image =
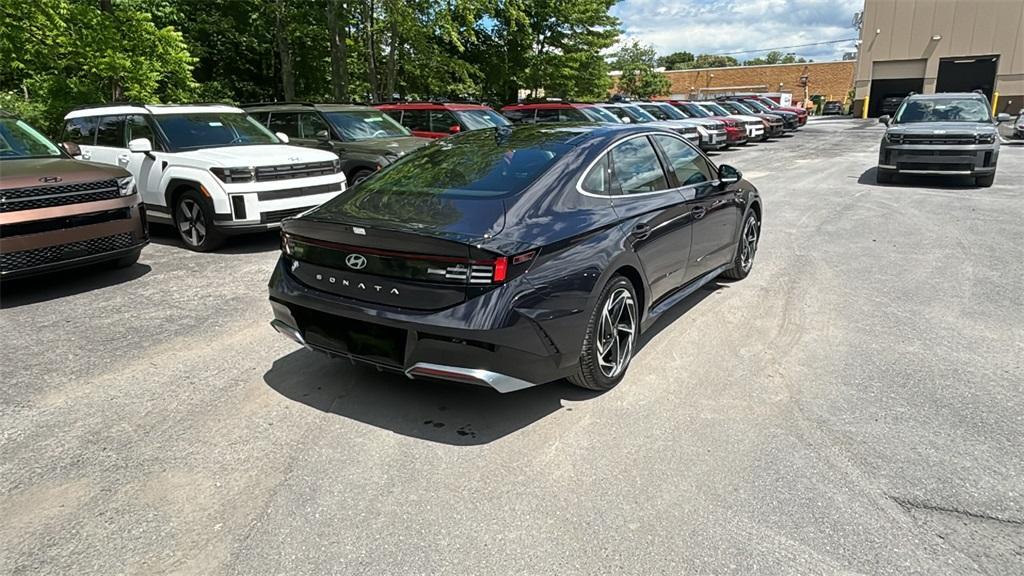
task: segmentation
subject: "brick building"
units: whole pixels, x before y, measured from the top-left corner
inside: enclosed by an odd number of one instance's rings
[[[855,62],[851,61],[824,62],[747,66],[664,71],[671,83],[670,93],[677,98],[704,99],[724,94],[750,92],[780,92],[792,94],[794,102],[801,101],[805,96],[802,78],[806,77],[808,96],[820,95],[827,100],[846,101],[849,92],[853,85]]]

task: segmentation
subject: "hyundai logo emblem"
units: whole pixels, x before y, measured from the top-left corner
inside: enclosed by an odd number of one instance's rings
[[[46,177],[39,178],[39,181],[43,183],[55,183],[60,182],[63,180],[61,177],[53,176],[48,176]]]
[[[366,267],[367,261],[365,257],[359,254],[349,254],[345,260],[346,265],[351,268],[358,270]]]

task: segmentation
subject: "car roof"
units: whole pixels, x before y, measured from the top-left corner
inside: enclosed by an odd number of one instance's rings
[[[138,114],[151,114],[156,115],[179,114],[214,113],[245,113],[242,109],[231,105],[214,103],[208,104],[149,104],[126,103],[122,104],[109,104],[85,106],[77,108],[66,114],[65,119],[111,115]]]
[[[351,102],[326,102],[322,103],[300,102],[262,102],[260,103],[247,103],[241,105],[243,109],[250,112],[259,111],[307,111],[311,109],[322,111],[345,111],[376,110],[375,108],[366,104]]]
[[[490,109],[490,107],[481,103],[459,102],[434,102],[411,101],[407,102],[391,102],[378,104],[374,105],[379,108],[388,109],[406,109],[413,110],[417,109],[432,110],[442,109],[455,110],[467,110]]]
[[[511,104],[502,108],[502,110],[523,109],[553,109],[576,108],[588,108],[598,106],[593,103],[569,102],[526,102],[522,103]]]

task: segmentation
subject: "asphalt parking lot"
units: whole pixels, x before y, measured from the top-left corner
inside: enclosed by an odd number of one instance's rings
[[[122,271],[80,271],[3,286],[0,343],[0,574],[788,574],[1007,574],[1024,572],[1024,165],[1024,147],[1004,146],[995,185],[988,190],[935,178],[876,185],[874,171],[881,125],[847,119],[815,121],[794,137],[715,155],[715,161],[735,165],[761,189],[765,204],[763,239],[751,277],[702,289],[657,324],[618,388],[598,396],[559,382],[511,394],[404,379],[305,351],[270,329],[265,283],[278,252],[275,234],[238,239],[215,255],[188,252],[161,230],[135,267]]]

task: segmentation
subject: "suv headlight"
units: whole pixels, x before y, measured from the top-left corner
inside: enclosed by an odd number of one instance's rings
[[[249,167],[225,168],[216,167],[209,169],[212,173],[225,183],[242,183],[255,181],[255,172],[254,167]]]
[[[980,134],[976,136],[976,143],[995,143],[995,134]]]
[[[334,172],[335,173],[340,173],[342,170],[341,161],[339,158],[335,158],[337,159],[332,160],[332,164]]]
[[[133,175],[116,179],[120,196],[129,196],[137,192]]]

